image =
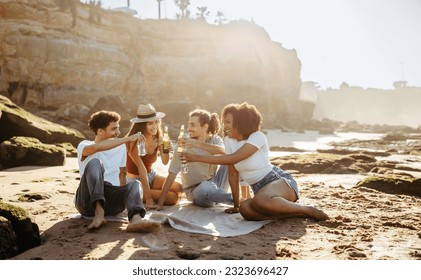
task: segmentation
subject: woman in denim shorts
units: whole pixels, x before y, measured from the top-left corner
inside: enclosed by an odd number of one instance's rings
[[[224,128],[225,140],[225,155],[218,155],[204,156],[187,153],[182,153],[182,160],[189,162],[202,162],[229,165],[229,180],[235,207],[226,209],[226,213],[240,213],[247,220],[269,220],[296,217],[309,217],[318,220],[328,220],[328,215],[321,210],[313,206],[307,206],[296,203],[299,197],[298,185],[291,175],[270,163],[268,146],[266,136],[260,131],[262,116],[255,106],[247,103],[240,104],[230,104],[224,107],[221,115]],[[240,177],[250,185],[253,191],[254,197],[239,203],[239,181]]]
[[[127,173],[126,182],[137,180],[141,182],[145,207],[150,209],[157,208],[157,204],[162,192],[162,186],[166,178],[153,170],[153,165],[158,159],[158,153],[163,164],[165,165],[169,162],[170,154],[164,151],[162,141],[161,119],[166,115],[162,112],[157,112],[151,104],[139,104],[137,111],[137,116],[131,119],[132,125],[127,135],[128,136],[136,133],[141,132],[143,136],[143,142],[146,154],[139,154],[138,146],[133,142],[127,144],[127,154],[126,165]],[[165,200],[165,205],[175,205],[180,199],[182,193],[181,184],[177,182],[174,182]]]

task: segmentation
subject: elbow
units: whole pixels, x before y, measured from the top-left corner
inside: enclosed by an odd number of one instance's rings
[[[236,159],[231,159],[229,160],[228,160],[227,164],[230,165],[234,165],[238,163],[240,161]]]

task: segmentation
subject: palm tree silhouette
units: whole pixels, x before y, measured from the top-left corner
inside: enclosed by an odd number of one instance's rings
[[[227,20],[223,12],[219,11],[218,11],[216,15],[215,23],[219,25],[224,24]]]
[[[207,7],[197,7],[198,11],[196,14],[197,15],[197,19],[202,21],[206,22],[206,18],[209,14],[211,12],[207,11]]]
[[[161,2],[164,0],[157,0],[158,4],[158,18],[161,19]]]
[[[189,18],[190,13],[191,12],[187,9],[190,4],[190,0],[174,0],[176,5],[177,5],[181,12],[181,14],[177,14],[177,18],[182,18],[180,19]]]

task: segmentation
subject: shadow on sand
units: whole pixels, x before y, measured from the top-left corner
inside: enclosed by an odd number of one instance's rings
[[[279,240],[297,240],[306,234],[306,226],[312,221],[304,219],[291,219],[274,221],[249,234],[240,236],[223,238],[214,236],[184,232],[174,229],[167,224],[162,225],[160,231],[153,233],[129,233],[125,231],[127,222],[108,222],[99,229],[95,230],[87,230],[91,221],[83,219],[66,219],[59,222],[41,234],[42,242],[41,246],[29,250],[13,258],[20,260],[31,260],[35,259],[54,260],[104,259],[109,260],[120,259],[124,260],[133,259],[235,259],[259,259],[264,260],[273,259],[282,254],[289,254],[280,247]],[[255,246],[247,246],[251,243],[259,244],[259,249],[256,253]]]

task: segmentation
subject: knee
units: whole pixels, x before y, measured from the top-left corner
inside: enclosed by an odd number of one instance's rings
[[[86,180],[95,180],[100,178],[104,176],[103,175],[105,171],[103,164],[99,159],[95,158],[89,161],[85,167],[84,171],[83,176]]]
[[[208,197],[209,195],[209,189],[206,184],[202,183],[194,189],[194,197],[195,199],[198,198]]]
[[[98,158],[94,158],[90,160],[89,161],[86,166],[86,168],[92,168],[99,167],[103,164],[101,162]]]
[[[92,158],[87,164],[85,168],[85,171],[88,170],[91,172],[95,170],[103,172],[105,170],[102,163],[99,159],[95,158]]]
[[[209,198],[210,194],[210,190],[207,186],[206,184],[200,184],[194,191],[194,204],[198,206],[205,207],[209,207],[214,205],[216,203],[210,202]]]
[[[171,192],[168,192],[165,202],[165,204],[171,206],[169,205],[174,205],[178,203],[179,199],[179,197],[177,193],[175,192],[169,191]]]
[[[270,201],[263,197],[255,196],[250,202],[250,207],[257,210],[258,211],[264,211],[270,208]]]
[[[251,202],[249,199],[248,201],[244,201],[241,205],[240,204],[239,211],[242,217],[246,220],[253,220],[252,218],[252,214],[253,212],[251,206]]]
[[[131,194],[133,195],[137,195],[141,196],[143,192],[142,191],[140,183],[138,180],[131,181],[133,182],[128,183],[128,188]]]

